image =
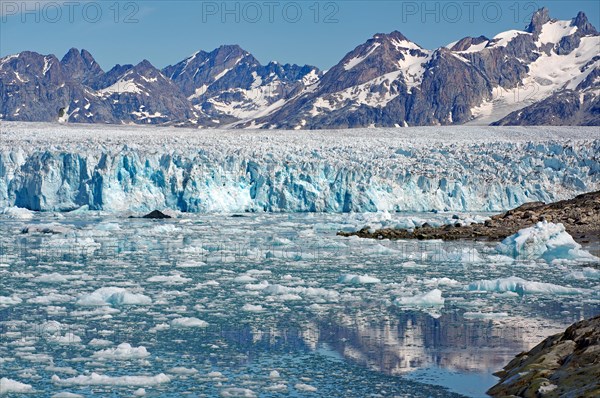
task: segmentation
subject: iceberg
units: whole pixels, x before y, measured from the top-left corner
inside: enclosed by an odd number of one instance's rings
[[[80,375],[72,378],[62,379],[56,375],[52,376],[52,382],[59,385],[91,386],[92,385],[115,386],[127,386],[131,387],[144,386],[144,387],[153,386],[164,383],[168,383],[172,380],[168,376],[162,373],[155,376],[117,376],[113,377],[96,373],[92,373],[91,375]]]
[[[542,221],[531,227],[523,229],[515,234],[508,237],[499,244],[496,248],[499,253],[519,259],[536,259],[540,258],[549,261],[557,259],[561,259],[581,261],[598,261],[599,259],[581,248],[583,247],[575,241],[572,236],[567,233],[563,224],[556,224]]]
[[[22,299],[15,295],[11,296],[0,296],[0,306],[5,306],[14,305],[22,303]]]
[[[383,212],[378,223],[390,223],[384,212],[442,210],[464,212],[506,210],[531,201],[553,201],[600,189],[600,139],[589,130],[556,128],[531,135],[527,129],[455,127],[447,139],[442,139],[438,131],[426,128],[414,128],[402,130],[388,129],[367,129],[308,132],[252,131],[242,133],[223,130],[201,131],[197,130],[87,126],[67,127],[44,124],[4,123],[0,145],[0,207],[9,207],[1,217],[32,217],[29,213],[15,208],[48,211],[102,210],[112,212],[148,212],[154,210],[206,213],[211,212]],[[547,167],[550,161],[561,163],[560,169]]]
[[[346,275],[341,275],[338,279],[339,283],[360,285],[358,284],[372,284],[381,283],[380,279],[366,275],[360,275],[348,274]]]
[[[150,297],[140,294],[131,293],[127,289],[115,287],[103,287],[89,294],[84,294],[77,300],[76,304],[82,306],[103,306],[108,305],[112,306],[131,305],[148,305],[152,303]]]
[[[184,317],[180,318],[176,318],[171,321],[171,326],[177,328],[186,328],[197,327],[201,328],[208,327],[209,324],[207,322],[194,317]]]
[[[561,295],[573,295],[585,293],[583,289],[580,289],[562,286],[550,283],[529,281],[518,277],[512,277],[502,278],[491,280],[483,280],[475,282],[469,284],[466,289],[472,291],[505,292],[515,292],[521,294],[548,294],[552,295],[556,294]]]
[[[30,220],[33,218],[35,213],[26,208],[14,207],[7,207],[2,210],[1,214],[7,217],[7,218],[23,220]]]
[[[399,297],[395,300],[395,304],[401,306],[440,306],[444,305],[445,300],[442,296],[442,292],[438,289],[434,289],[429,292],[412,296]]]
[[[148,357],[150,354],[144,346],[137,347],[133,347],[127,343],[121,343],[115,348],[110,348],[103,350],[95,352],[91,357],[101,360],[121,360],[140,359]]]
[[[0,395],[3,395],[13,393],[33,393],[33,388],[31,385],[22,383],[14,380],[4,377],[0,379]]]

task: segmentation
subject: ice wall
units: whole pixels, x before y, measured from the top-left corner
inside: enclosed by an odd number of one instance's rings
[[[138,129],[129,135],[114,137],[110,135],[100,138],[92,131],[73,138],[63,134],[54,139],[44,127],[42,135],[27,139],[9,134],[0,149],[0,207],[17,206],[35,210],[70,210],[83,206],[110,211],[146,211],[165,208],[191,212],[236,212],[247,211],[300,212],[346,212],[455,210],[460,211],[498,211],[536,200],[549,201],[571,197],[580,193],[600,189],[600,139],[544,140],[540,141],[479,139],[404,139],[396,134],[365,130],[361,132],[297,133],[277,134],[268,132],[208,134],[187,132],[156,136],[156,129]]]

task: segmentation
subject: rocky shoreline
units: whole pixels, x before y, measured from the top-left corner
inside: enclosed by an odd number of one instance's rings
[[[542,202],[531,202],[493,217],[482,224],[461,225],[459,222],[439,227],[433,227],[426,223],[414,229],[383,229],[372,231],[367,227],[355,232],[337,232],[338,236],[357,236],[363,238],[396,240],[401,239],[413,239],[426,240],[431,239],[454,240],[487,240],[500,241],[524,228],[530,227],[540,221],[545,221],[563,224],[567,232],[580,244],[595,244],[600,242],[600,191],[580,195],[572,199],[546,204]]]
[[[493,397],[517,396],[522,397],[600,397],[600,315],[596,317],[578,322],[567,328],[565,332],[554,335],[547,338],[531,350],[518,355],[501,371],[495,374],[500,378],[500,382],[486,392]]]

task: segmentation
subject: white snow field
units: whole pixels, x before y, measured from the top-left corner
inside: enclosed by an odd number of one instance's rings
[[[255,211],[284,212],[351,212],[452,210],[457,211],[498,211],[536,200],[552,201],[600,188],[600,132],[597,128],[571,127],[443,127],[309,131],[269,131],[201,130],[128,126],[101,126],[3,122],[0,126],[0,208],[25,208],[31,210],[61,210],[86,209],[116,212],[145,212],[156,208],[188,212],[232,212]],[[5,213],[17,218],[31,217],[28,211],[9,209]]]

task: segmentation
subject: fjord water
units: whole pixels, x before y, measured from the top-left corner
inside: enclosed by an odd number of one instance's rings
[[[494,243],[453,242],[377,241],[335,236],[338,230],[348,231],[385,221],[396,224],[451,222],[453,213],[332,214],[294,213],[285,214],[247,213],[238,218],[225,214],[177,214],[173,220],[129,219],[123,214],[87,211],[66,213],[34,213],[30,219],[11,219],[0,214],[0,363],[3,377],[27,384],[41,397],[69,391],[84,396],[180,396],[186,392],[193,396],[320,396],[343,397],[392,396],[420,397],[481,396],[497,379],[491,375],[518,354],[577,320],[600,313],[600,271],[576,260],[511,259],[496,252]],[[461,220],[486,216],[460,214]]]

